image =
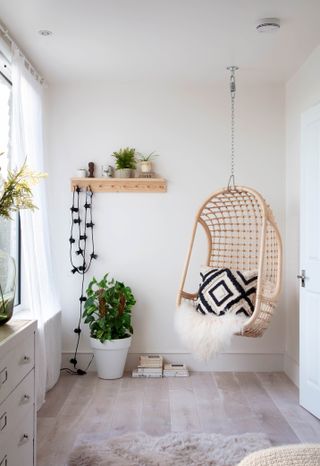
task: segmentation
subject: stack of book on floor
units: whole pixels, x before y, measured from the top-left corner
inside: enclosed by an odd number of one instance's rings
[[[163,372],[163,376],[166,377],[185,377],[189,376],[189,372],[185,364],[165,364]]]
[[[159,355],[141,355],[139,359],[139,364],[137,368],[132,371],[132,377],[139,378],[157,378],[162,377],[163,373],[163,357]]]

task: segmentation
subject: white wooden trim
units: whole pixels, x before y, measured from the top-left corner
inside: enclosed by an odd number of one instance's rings
[[[298,387],[299,387],[299,365],[290,355],[286,353],[284,356],[284,371],[291,381]]]
[[[284,370],[284,355],[281,353],[223,353],[216,358],[206,363],[195,360],[191,354],[187,353],[161,353],[165,361],[169,363],[177,362],[186,364],[190,370],[200,372],[210,372],[214,371],[221,372],[280,372]],[[79,369],[85,369],[91,358],[92,352],[80,352],[77,357]],[[129,353],[126,364],[126,371],[130,371],[137,366],[138,358],[142,353]],[[65,352],[62,355],[62,367],[72,367],[69,363],[69,359],[73,357],[73,353]],[[91,372],[96,370],[95,366],[94,359],[88,370]]]

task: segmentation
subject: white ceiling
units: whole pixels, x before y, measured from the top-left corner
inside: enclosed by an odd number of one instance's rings
[[[93,79],[185,81],[206,82],[225,77],[225,67],[231,63],[241,66],[241,75],[247,78],[279,82],[286,81],[297,69],[320,42],[320,0],[0,0],[0,18],[37,68],[49,82]],[[258,34],[255,30],[256,20],[264,17],[279,17],[282,25],[280,31],[274,34]],[[36,32],[41,29],[48,29],[54,31],[54,36],[42,37]]]

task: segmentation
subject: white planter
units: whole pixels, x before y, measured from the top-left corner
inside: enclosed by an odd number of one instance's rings
[[[131,178],[132,176],[132,170],[130,169],[117,169],[119,170],[115,170],[115,178]]]
[[[102,343],[98,340],[90,337],[91,346],[94,352],[95,361],[97,369],[98,377],[102,379],[117,379],[123,376],[124,369],[128,351],[131,344],[132,336],[126,338],[108,341]]]
[[[140,168],[142,173],[151,173],[153,168],[152,163],[151,161],[141,161],[140,164]]]

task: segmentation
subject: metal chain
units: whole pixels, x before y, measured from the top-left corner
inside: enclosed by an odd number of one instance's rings
[[[239,68],[235,66],[231,66],[227,68],[230,72],[230,83],[231,105],[231,173],[229,179],[228,185],[228,189],[231,189],[231,185],[234,189],[235,187],[235,131],[235,95],[236,91],[235,76],[235,72]]]

